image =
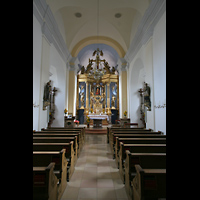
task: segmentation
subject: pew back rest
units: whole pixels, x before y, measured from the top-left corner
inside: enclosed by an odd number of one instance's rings
[[[130,153],[130,151],[126,150],[126,158],[125,165],[126,169],[128,166],[128,171],[136,172],[135,167],[136,164],[139,164],[142,168],[153,169],[165,169],[166,167],[166,153]]]
[[[154,198],[156,199],[161,198],[165,198],[166,196],[166,169],[144,169],[139,165],[135,165],[136,173],[137,173],[135,178],[133,180],[133,184],[134,192],[137,192],[139,195],[141,199],[145,199],[145,197]]]
[[[117,141],[115,147],[116,147],[115,151],[117,152],[115,153],[118,153],[120,149],[120,143],[127,144],[166,144],[166,138],[116,138]]]
[[[62,172],[64,168],[65,167],[67,162],[66,163],[65,153],[65,149],[60,150],[62,151],[33,151],[33,166],[43,166],[47,165],[52,162],[54,162],[55,163],[54,170],[60,170],[58,171]]]
[[[71,143],[33,143],[33,151],[62,151],[60,150],[65,149],[65,155],[67,159],[72,157],[70,156],[72,156],[74,152],[73,151],[73,141],[69,142]]]
[[[55,164],[55,163],[51,162],[47,167],[33,167],[33,198],[34,200],[39,199],[48,199],[49,197],[52,193],[50,192],[54,192],[55,196],[56,195],[55,191],[55,187],[57,187],[57,184],[58,180],[54,174],[53,172]]]
[[[130,151],[130,153],[166,153],[166,144],[125,144],[121,142],[120,143],[120,153],[121,151],[122,160],[125,160],[126,156],[126,150]]]

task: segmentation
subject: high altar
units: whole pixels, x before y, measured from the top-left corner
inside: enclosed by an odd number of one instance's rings
[[[94,57],[96,54],[96,59],[89,59],[89,63],[87,67],[82,66],[80,71],[77,77],[77,103],[76,107],[77,113],[80,123],[86,123],[86,117],[88,116],[92,119],[96,119],[98,118],[103,120],[106,122],[111,123],[111,118],[112,112],[118,114],[119,108],[119,80],[118,71],[114,67],[110,67],[108,63],[105,59],[101,59],[100,56],[103,57],[103,52],[98,49],[93,52]]]

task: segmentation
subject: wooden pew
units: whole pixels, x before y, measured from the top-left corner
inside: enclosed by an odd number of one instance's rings
[[[41,129],[41,132],[45,132],[46,134],[46,132],[55,134],[60,133],[64,133],[62,134],[67,133],[75,133],[73,134],[78,133],[80,133],[80,137],[81,147],[83,146],[85,139],[85,129],[81,128],[58,128],[57,127],[53,128]]]
[[[132,153],[128,150],[126,150],[126,154],[125,167],[125,188],[127,192],[128,195],[129,193],[131,197],[132,195],[131,182],[135,176],[136,174],[136,172],[135,165],[138,164],[143,168],[150,169],[166,169],[166,153]]]
[[[75,137],[33,137],[33,143],[71,143],[69,142],[73,141],[74,157],[74,166],[77,160],[78,148],[77,140],[77,136],[73,136]]]
[[[77,148],[78,146],[77,151],[78,149],[77,153],[77,157],[79,157],[82,147],[82,143],[80,138],[80,134],[79,132],[75,133],[57,133],[59,132],[53,133],[46,132],[38,133],[37,132],[33,134],[33,137],[73,137],[77,136]]]
[[[36,167],[47,166],[49,163],[54,162],[55,164],[54,169],[54,173],[57,177],[59,181],[58,187],[57,198],[57,199],[61,199],[61,197],[67,185],[67,165],[68,163],[65,156],[65,149],[64,149],[60,151],[33,151],[33,166]]]
[[[119,156],[118,163],[120,176],[123,182],[125,182],[125,173],[124,164],[126,157],[126,150],[128,150],[132,153],[166,153],[166,144],[150,144],[152,143],[146,144],[125,144],[121,142],[120,141],[120,145]]]
[[[117,165],[119,162],[119,156],[120,158],[119,153],[120,155],[122,154],[118,152],[120,152],[120,147],[121,149],[122,151],[122,148],[120,146],[120,143],[122,143],[121,145],[126,144],[166,144],[166,137],[162,138],[164,137],[150,138],[143,138],[145,137],[141,138],[127,137],[116,137],[115,148],[115,157]],[[121,156],[124,158],[125,160],[125,156]],[[126,155],[125,152],[124,150],[124,155]]]
[[[135,165],[136,172],[136,176],[135,177],[131,183],[133,192],[133,199],[135,200],[148,199],[146,198],[153,199],[166,198],[166,169],[145,169],[143,168],[139,165]]]
[[[117,152],[118,154],[117,150],[119,150],[119,142],[121,141],[118,141],[118,138],[124,138],[125,139],[123,140],[128,140],[130,137],[130,139],[133,138],[131,139],[138,138],[166,138],[166,136],[164,135],[158,134],[160,133],[150,134],[143,133],[129,134],[124,134],[124,137],[123,136],[123,134],[118,134],[112,133],[112,135],[113,141],[109,144],[113,144],[109,146],[111,146],[111,150],[113,154],[113,159],[115,159],[115,156]]]
[[[124,123],[124,128],[130,128],[132,126],[137,126],[138,129],[138,123]]]
[[[150,130],[132,130],[124,128],[123,130],[112,130],[110,133],[109,138],[110,142],[109,140],[110,145],[113,145],[113,135],[116,134],[160,134],[161,136],[161,132],[157,131],[159,132],[157,132]]]
[[[57,184],[58,180],[53,171],[55,166],[55,163],[51,162],[47,167],[33,167],[33,200],[39,200],[37,199],[44,200],[57,200]]]
[[[81,130],[68,130],[64,131],[61,129],[59,130],[54,130],[46,131],[48,130],[42,131],[33,131],[33,135],[38,134],[52,134],[52,138],[53,137],[57,134],[61,134],[60,137],[65,135],[62,134],[70,135],[73,134],[77,134],[77,141],[79,146],[78,148],[78,152],[80,152],[83,146],[84,142],[83,136],[82,135]],[[79,156],[79,153],[78,154]]]
[[[81,136],[83,139],[83,143],[85,140],[85,127],[76,127],[72,128],[58,127],[51,127],[49,128],[45,128],[47,129],[42,128],[41,131],[80,131],[81,132]]]
[[[68,164],[67,169],[67,181],[69,181],[73,173],[75,168],[74,163],[74,154],[73,145],[73,141],[69,142],[71,143],[33,143],[33,151],[62,151],[60,150],[65,149],[65,156],[67,160]]]
[[[107,143],[110,143],[110,137],[112,132],[117,131],[122,131],[120,132],[127,131],[142,131],[143,133],[143,131],[147,132],[145,131],[150,132],[152,131],[152,129],[138,128],[128,128],[114,127],[107,127]]]

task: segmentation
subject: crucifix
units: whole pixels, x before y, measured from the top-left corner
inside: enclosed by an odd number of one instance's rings
[[[99,52],[101,57],[102,55],[103,57],[103,53],[101,49],[101,52],[98,47],[97,50],[96,49],[93,53],[93,55],[94,57],[96,53],[96,59],[95,60],[93,59],[89,59],[89,63],[93,64],[92,63],[92,62],[96,62],[97,64],[97,69],[99,69],[99,66],[100,62],[104,62],[105,65],[105,59],[101,60],[99,56]]]

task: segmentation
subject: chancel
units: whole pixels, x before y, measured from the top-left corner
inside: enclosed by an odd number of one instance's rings
[[[134,1],[128,0],[124,1],[116,0],[64,0],[60,1],[50,0],[33,0],[33,155],[34,159],[33,166],[33,199],[63,200],[70,199],[132,199],[136,200],[143,199],[166,199],[166,189],[165,185],[166,171],[166,152],[165,148],[166,142],[166,0],[148,0]]]
[[[102,120],[107,121],[107,123],[111,123],[111,115],[113,110],[117,111],[113,113],[113,117],[117,119],[117,115],[119,111],[119,74],[117,69],[112,69],[107,61],[100,57],[103,57],[103,51],[98,48],[96,49],[91,56],[93,58],[96,54],[96,59],[89,58],[88,64],[86,67],[82,66],[77,76],[77,85],[79,89],[77,91],[77,101],[79,101],[76,109],[78,113],[79,119],[85,119],[80,123],[85,123],[88,115],[93,121],[94,127],[102,127]]]

